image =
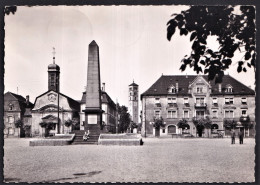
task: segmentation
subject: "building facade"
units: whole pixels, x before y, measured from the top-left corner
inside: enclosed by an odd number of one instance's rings
[[[139,99],[138,86],[137,84],[133,82],[133,83],[129,85],[129,108],[128,106],[129,113],[131,117],[131,121],[132,121],[137,124],[139,123],[138,121],[139,117],[138,119],[139,111]]]
[[[104,128],[104,132],[116,133],[116,120],[117,112],[116,105],[110,97],[105,91],[104,82],[103,85],[101,93],[101,98],[102,116],[102,120]],[[82,98],[80,104],[80,129],[83,130],[84,130],[85,120],[85,115],[84,111],[86,106],[86,92],[83,92]]]
[[[24,126],[29,124],[31,123],[31,119],[30,110],[31,109],[33,105],[29,100],[29,96],[25,96],[27,97],[25,98],[20,95],[10,92],[8,92],[4,94],[4,134],[6,137],[10,137],[14,136],[18,137],[21,136],[23,129]],[[15,127],[15,123],[17,120],[21,120],[23,122],[23,126],[20,129]]]
[[[34,106],[31,111],[31,115],[32,119],[31,124],[31,136],[45,136],[47,132],[54,134],[61,133],[61,134],[70,132],[72,127],[66,127],[65,122],[70,120],[77,119],[79,120],[80,103],[77,101],[61,93],[60,92],[60,68],[55,62],[55,57],[53,57],[53,63],[48,66],[48,91],[40,95],[35,99]],[[46,127],[47,124],[52,125]]]
[[[222,83],[216,84],[212,81],[207,81],[207,76],[185,75],[181,76],[164,76],[162,75],[150,88],[141,95],[142,105],[142,136],[156,135],[165,136],[175,134],[177,135],[187,133],[195,137],[205,137],[205,128],[200,129],[194,124],[194,120],[204,119],[209,118],[211,121],[211,132],[223,131],[224,134],[228,135],[230,130],[224,123],[232,120],[238,124],[235,127],[238,133],[239,130],[244,132],[246,136],[250,136],[254,135],[255,117],[255,92],[229,75],[224,75]],[[164,126],[161,126],[159,130],[154,127],[154,123],[157,118],[162,118]],[[179,128],[178,124],[182,119],[186,120],[188,125],[184,128]],[[250,122],[250,128],[245,128],[241,122],[246,121]]]

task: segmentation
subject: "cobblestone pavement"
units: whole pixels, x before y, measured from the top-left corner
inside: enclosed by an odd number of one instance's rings
[[[254,152],[255,140],[246,138],[243,145],[239,145],[237,140],[235,145],[231,145],[231,138],[218,139],[196,138],[197,139],[144,138],[144,146],[112,146],[90,145],[49,146],[33,147],[29,147],[29,139],[11,139],[5,139],[4,153],[4,177],[6,182],[108,182],[254,182],[254,162],[255,156]]]

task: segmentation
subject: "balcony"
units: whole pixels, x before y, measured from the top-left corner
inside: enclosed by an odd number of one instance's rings
[[[249,122],[250,121],[250,117],[247,115],[242,115],[239,120],[241,122]]]
[[[207,106],[207,104],[205,103],[195,103],[194,107],[197,108],[206,108]]]

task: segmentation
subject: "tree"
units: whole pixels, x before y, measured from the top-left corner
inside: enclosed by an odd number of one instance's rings
[[[20,119],[19,119],[15,121],[15,127],[18,128],[22,128],[23,126],[23,121]]]
[[[173,18],[167,23],[167,39],[170,41],[172,37],[175,33],[176,29],[180,29],[180,35],[188,35],[190,32],[190,41],[192,42],[191,53],[183,58],[180,70],[184,71],[188,65],[195,71],[198,73],[203,72],[208,75],[208,80],[213,80],[217,83],[221,82],[224,75],[224,71],[234,62],[233,56],[236,51],[243,52],[244,54],[240,61],[237,61],[237,72],[247,72],[247,67],[255,69],[256,63],[256,57],[255,36],[256,32],[255,25],[255,10],[254,6],[240,6],[240,12],[236,13],[234,10],[235,6],[191,6],[188,10],[183,11],[179,14],[173,14]],[[212,48],[209,48],[207,43],[209,36],[216,36],[216,41],[219,45],[218,51],[213,51]]]
[[[179,122],[177,124],[178,127],[184,129],[187,127],[189,127],[189,124],[188,124],[186,119],[182,118],[184,119],[179,120]]]
[[[209,137],[212,124],[212,121],[211,120],[207,115],[206,118],[202,118],[198,119],[194,117],[193,118],[192,120],[198,131],[200,137],[202,133],[202,131],[204,128],[207,130],[208,134],[207,133],[208,137]]]
[[[223,126],[227,129],[234,129],[237,125],[237,121],[236,121],[233,119],[224,119],[224,121]]]
[[[154,118],[154,120],[153,127],[154,125],[155,129],[159,130],[157,129],[160,129],[160,127],[164,127],[165,126],[163,120],[163,118],[161,117],[157,118]]]
[[[68,129],[69,131],[69,127],[71,127],[73,123],[74,122],[70,119],[66,120],[64,124],[65,124],[65,125]]]
[[[16,128],[18,128],[18,137],[20,137],[21,132],[20,134],[21,130],[22,127],[23,129],[23,123],[22,119],[19,119],[14,122],[16,123],[14,123]]]
[[[15,14],[16,10],[17,12],[17,7],[15,6],[6,6],[4,10],[4,13],[7,15],[11,14],[9,13]]]
[[[126,132],[126,131],[130,124],[130,115],[127,111],[127,107],[123,106],[119,106],[118,108],[119,118],[120,116],[119,122],[119,126],[118,124],[119,130],[119,132]]]

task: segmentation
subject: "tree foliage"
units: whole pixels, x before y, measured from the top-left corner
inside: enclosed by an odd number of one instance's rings
[[[212,125],[212,121],[211,120],[207,115],[206,118],[200,118],[198,119],[194,117],[192,120],[197,129],[201,129],[203,128],[210,129]]]
[[[186,129],[184,128],[189,127],[189,124],[187,123],[188,121],[187,120],[183,118],[184,119],[179,120],[179,121],[177,125],[179,128]]]
[[[64,124],[65,124],[66,127],[70,127],[73,123],[74,122],[70,119],[69,119],[67,120],[66,120]]]
[[[16,123],[14,123],[16,128],[22,128],[23,126],[23,121],[20,119],[19,119],[14,122]]]
[[[130,114],[126,111],[128,111],[126,106],[118,106],[118,113],[120,118],[119,120],[119,124],[118,126],[119,132],[127,132],[125,131],[129,128],[130,122]]]
[[[164,127],[165,126],[163,120],[163,118],[161,117],[157,118],[154,118],[154,122],[153,125],[155,129],[160,129],[160,127]]]
[[[224,119],[224,121],[223,126],[228,129],[234,129],[237,125],[237,121],[236,121],[233,119]]]
[[[9,13],[15,14],[16,10],[17,12],[17,7],[15,6],[6,6],[4,10],[4,13],[7,15],[11,14]]]
[[[248,67],[253,67],[255,69],[256,64],[255,29],[255,10],[254,6],[240,6],[240,13],[236,13],[234,10],[235,6],[191,6],[188,10],[184,11],[179,14],[172,14],[173,18],[167,23],[167,39],[170,41],[172,37],[175,33],[176,29],[180,29],[180,35],[188,35],[190,32],[190,41],[192,42],[191,53],[183,58],[180,70],[184,71],[188,65],[195,71],[198,73],[203,72],[208,75],[208,80],[213,80],[217,83],[221,82],[224,75],[224,71],[229,68],[232,63],[237,62],[237,72],[246,72]],[[216,36],[219,47],[217,51],[213,51],[208,45],[207,40],[209,36]],[[233,56],[236,51],[243,52],[244,56],[238,61],[234,61]]]

